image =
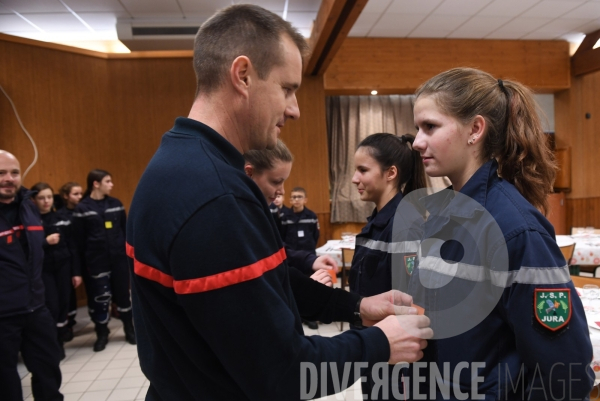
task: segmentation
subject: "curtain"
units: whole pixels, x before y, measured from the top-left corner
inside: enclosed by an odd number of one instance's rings
[[[399,136],[408,133],[415,134],[413,115],[414,95],[391,95],[387,96],[336,96],[327,98],[327,127],[329,147],[331,194],[332,203],[331,212],[331,223],[356,222],[365,223],[367,217],[371,215],[374,207],[374,203],[361,201],[355,186],[351,181],[354,171],[354,154],[360,141],[369,135],[382,132],[392,133]],[[442,188],[450,184],[441,179],[433,183],[428,183],[428,186]]]

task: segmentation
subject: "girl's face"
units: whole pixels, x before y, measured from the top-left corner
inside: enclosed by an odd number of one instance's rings
[[[78,186],[73,186],[75,187],[72,187],[70,192],[65,199],[68,209],[72,209],[78,204],[82,197],[82,187]]]
[[[51,189],[43,189],[36,194],[34,198],[35,203],[39,210],[41,214],[45,214],[51,211],[53,204],[53,194]]]
[[[113,187],[113,184],[112,179],[110,175],[103,177],[100,182],[96,181],[94,183],[95,188],[103,195],[109,195]]]
[[[283,204],[283,194],[280,194],[276,196],[276,198],[273,203],[279,208],[281,208]]]
[[[443,113],[432,96],[420,96],[414,104],[414,118],[417,134],[412,148],[419,151],[424,165],[425,172],[432,177],[448,176],[454,185],[466,182],[465,176],[473,173],[469,168],[473,161],[472,148],[468,143],[472,136],[472,126],[463,124],[455,118]]]
[[[387,181],[379,164],[369,153],[365,147],[359,147],[356,152],[354,157],[355,171],[351,182],[356,185],[360,195],[360,199],[364,201],[371,201],[378,204],[387,187]]]
[[[276,197],[285,193],[283,186],[284,182],[290,175],[292,164],[291,162],[284,162],[279,160],[275,162],[273,168],[260,173],[256,173],[251,170],[246,169],[247,174],[250,176],[260,189],[265,197],[268,205],[275,201]]]

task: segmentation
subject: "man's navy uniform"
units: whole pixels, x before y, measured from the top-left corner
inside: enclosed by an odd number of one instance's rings
[[[406,377],[411,384],[409,399],[420,399],[417,394],[432,399],[479,399],[508,400],[587,399],[593,386],[595,375],[589,365],[592,358],[592,348],[582,304],[570,278],[568,267],[556,243],[553,226],[512,185],[498,176],[498,163],[494,159],[481,166],[459,192],[473,200],[464,204],[458,195],[451,197],[448,190],[427,197],[423,202],[430,216],[424,227],[424,239],[440,239],[441,248],[435,251],[422,244],[408,289],[415,303],[425,308],[435,333],[445,313],[435,317],[433,313],[463,302],[462,314],[477,313],[487,296],[497,292],[500,298],[495,298],[490,311],[481,322],[469,330],[447,338],[428,341],[422,361],[428,368],[418,370],[421,381],[418,388],[413,387],[416,372],[415,365],[407,370]],[[449,377],[445,382],[448,395],[430,377],[432,362],[443,375],[443,369],[449,369]],[[445,285],[425,287],[436,280]],[[472,301],[460,301],[477,292]],[[485,211],[489,212],[490,220],[485,219]],[[495,228],[500,235],[493,235]],[[546,323],[553,320],[560,323]]]
[[[131,303],[129,285],[129,277],[125,247],[126,214],[122,203],[117,199],[106,195],[102,200],[95,200],[88,196],[82,199],[76,207],[73,216],[74,231],[77,239],[80,256],[87,270],[91,283],[86,284],[86,289],[91,289],[93,296],[93,303],[89,306],[91,319],[98,324],[106,324],[110,317],[110,306],[111,298],[117,305],[119,316],[124,323],[131,321]]]
[[[295,213],[292,208],[286,210],[282,210],[280,214],[282,229],[281,233],[284,242],[292,249],[298,250],[315,251],[319,236],[319,223],[316,214],[305,206],[301,212]]]
[[[21,382],[17,371],[18,353],[21,352],[25,365],[32,375],[32,392],[35,400],[63,400],[59,390],[61,383],[61,373],[59,367],[61,353],[57,337],[56,325],[44,302],[44,285],[42,280],[43,244],[45,238],[39,211],[30,199],[32,194],[21,188],[11,204],[0,203],[0,388],[2,400],[12,401],[23,400]]]
[[[81,276],[79,259],[70,217],[62,209],[58,211],[51,211],[41,216],[45,237],[56,233],[60,234],[59,242],[51,246],[44,238],[44,257],[42,278],[45,286],[46,304],[56,322],[59,338],[64,338],[68,329],[68,318],[70,298],[74,291],[71,278],[75,276]]]
[[[333,339],[314,336],[305,338],[292,287],[297,291],[299,305],[316,320],[352,319],[352,309],[339,306],[350,304],[351,294],[326,287],[287,267],[283,244],[263,195],[255,184],[244,172],[244,157],[224,138],[206,125],[190,119],[178,118],[172,130],[164,135],[160,146],[140,180],[131,207],[127,232],[127,245],[133,271],[132,290],[141,369],[150,381],[147,400],[300,400],[301,362],[308,363],[317,369],[317,376],[307,375],[307,388],[321,377],[321,362],[337,362],[338,371],[343,372],[344,362],[375,362],[389,360],[389,343],[379,327],[344,333]],[[327,373],[327,393],[334,393],[332,377]],[[235,335],[242,325],[245,335]]]

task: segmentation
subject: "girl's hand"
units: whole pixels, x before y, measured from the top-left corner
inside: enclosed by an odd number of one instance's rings
[[[53,233],[55,234],[50,234],[50,235],[46,237],[46,240],[49,245],[54,245],[60,242],[60,234],[58,233]]]

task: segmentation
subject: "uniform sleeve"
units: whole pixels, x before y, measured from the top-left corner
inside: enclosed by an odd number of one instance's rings
[[[304,275],[294,268],[290,268],[290,282],[299,312],[302,317],[308,320],[329,323],[336,321],[351,322],[354,316],[354,311],[360,295],[337,288],[332,288],[324,285]]]
[[[309,389],[312,382],[320,380],[322,362],[335,362],[342,372],[345,362],[366,362],[371,363],[389,360],[389,345],[383,332],[377,328],[347,332],[333,338],[315,336],[307,337],[302,334],[301,324],[294,311],[296,307],[289,286],[289,272],[280,240],[276,236],[276,230],[259,204],[226,195],[206,205],[191,218],[178,234],[171,248],[169,259],[173,278],[178,284],[174,286],[178,300],[201,339],[207,343],[219,360],[221,366],[251,400],[279,399],[283,400],[300,399],[301,363],[308,363],[317,369],[317,375],[308,375],[306,384]],[[328,368],[326,394],[334,393],[333,381]],[[245,327],[243,335],[234,335],[241,326]],[[321,384],[317,383],[317,396],[321,396]]]
[[[285,249],[287,256],[289,265],[307,275],[311,275],[313,272],[312,267],[317,257],[315,253],[310,251],[302,250],[295,250],[290,247],[286,245]]]
[[[504,291],[501,302],[506,320],[514,332],[517,351],[527,369],[527,378],[531,391],[530,400],[546,399],[548,394],[564,394],[569,391],[568,399],[587,399],[594,384],[594,373],[590,366],[592,359],[592,347],[583,307],[571,280],[566,263],[553,238],[535,231],[527,231],[507,241],[510,270],[515,282]],[[536,319],[545,313],[546,304],[540,309],[540,313],[536,318],[536,290],[570,290],[570,318],[565,326],[553,332]],[[566,302],[557,308],[568,306]]]

